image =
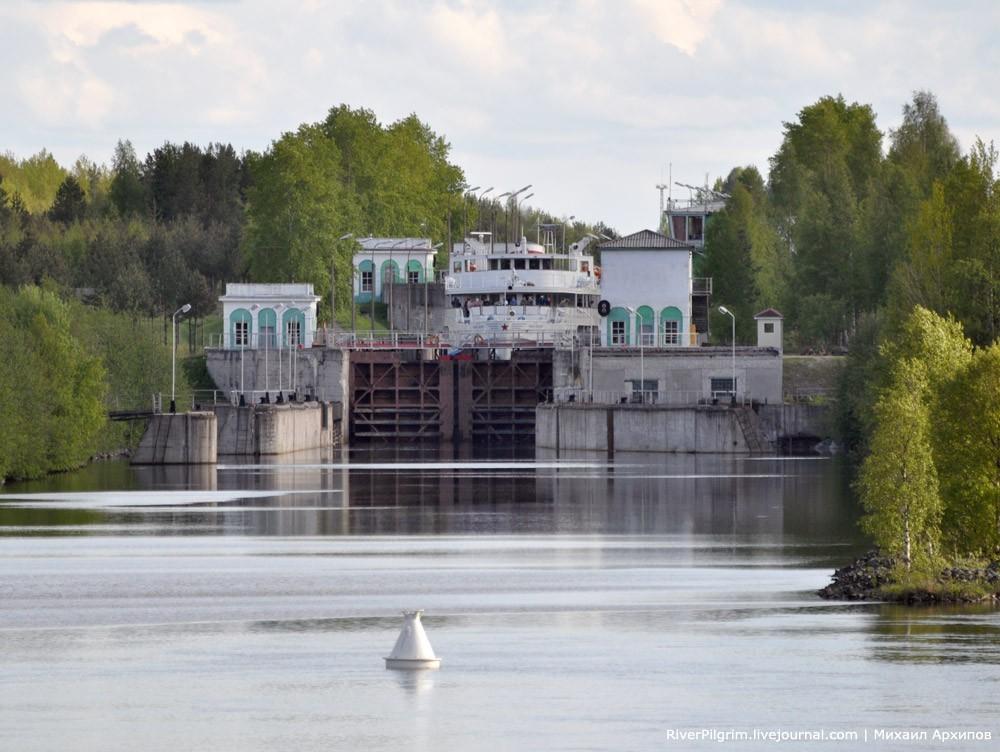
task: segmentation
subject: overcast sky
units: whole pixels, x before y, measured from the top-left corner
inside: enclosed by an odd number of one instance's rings
[[[755,164],[766,174],[767,160],[780,142],[782,123],[822,95],[841,93],[849,100],[873,104],[884,132],[898,124],[902,105],[916,88],[931,89],[965,150],[977,134],[990,141],[1000,134],[1000,2],[741,2],[730,0],[498,1],[460,0],[208,0],[201,2],[25,2],[1,0],[0,13],[0,149],[24,156],[46,147],[67,165],[81,154],[107,162],[117,138],[130,138],[141,155],[164,141],[229,142],[239,149],[263,149],[282,132],[321,118],[338,103],[371,108],[384,123],[414,112],[447,138],[470,184],[510,191],[532,182],[536,204],[556,213],[607,222],[623,232],[656,226],[658,181],[666,181],[670,162],[674,180],[699,184],[740,164]]]

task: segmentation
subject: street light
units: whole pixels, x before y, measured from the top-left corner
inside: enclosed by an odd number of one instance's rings
[[[185,304],[172,314],[172,370],[171,391],[170,412],[175,414],[175,403],[176,359],[176,319],[179,314],[185,314],[191,310],[191,304]]]
[[[520,230],[520,213],[519,208],[521,203],[529,199],[535,195],[534,193],[531,193],[519,199],[515,198],[515,218],[519,229],[518,234],[520,239],[520,233],[524,230]]]
[[[335,298],[335,284],[336,280],[335,273],[335,268],[337,252],[335,247],[331,267],[330,275],[331,291],[331,332],[335,331],[336,321]],[[337,243],[354,237],[354,234],[349,232],[339,237]],[[353,267],[353,259],[352,264]]]
[[[425,257],[423,264],[424,268],[424,325],[423,329],[425,338],[429,333],[429,319],[428,296],[428,271]],[[431,246],[432,251],[439,249],[444,244],[440,242]],[[432,258],[431,268],[433,271],[433,260]]]
[[[511,192],[508,191],[496,197],[491,202],[491,254],[495,251],[496,229],[496,213],[497,205],[502,204],[501,199],[507,198],[511,196]],[[505,212],[505,229],[506,227],[506,210]],[[507,238],[505,238],[505,245],[507,241]]]
[[[723,313],[730,316],[732,320],[732,340],[731,344],[732,360],[732,375],[731,379],[732,399],[732,404],[736,405],[736,377],[735,354],[735,315],[728,309],[724,306],[719,305],[718,310]]]
[[[644,367],[644,352],[642,326],[642,320],[640,315],[637,310],[628,306],[624,307],[635,316],[637,327],[640,350],[640,397],[643,403],[645,403],[645,390]]]
[[[529,184],[518,190],[511,192],[508,201],[510,203],[512,211],[516,208],[516,204],[517,196],[531,188],[533,184]],[[516,230],[516,226],[514,222],[514,218],[512,215],[511,220],[511,231],[510,235],[513,235]],[[510,238],[508,235],[507,241],[509,244]]]

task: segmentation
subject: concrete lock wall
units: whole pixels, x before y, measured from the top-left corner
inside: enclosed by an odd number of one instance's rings
[[[749,453],[750,449],[734,410],[724,407],[706,406],[674,407],[669,406],[549,404],[539,406],[536,411],[536,446],[564,450],[689,452],[707,453]]]
[[[285,350],[280,352],[251,349],[238,350],[207,349],[207,368],[217,387],[224,391],[262,392],[266,390],[273,394],[278,393],[280,380],[281,391],[288,393],[294,389],[298,394],[314,396],[322,400],[343,403],[348,389],[349,371],[349,353],[338,349],[315,347],[291,351]]]
[[[314,449],[331,448],[339,443],[341,422],[340,405],[336,403],[310,402],[310,403],[251,405],[240,407],[229,405],[217,405],[215,409],[219,419],[219,433],[218,450],[220,455],[269,456]]]
[[[622,348],[601,348],[594,350],[592,369],[589,349],[557,351],[554,363],[554,387],[557,400],[577,389],[587,390],[592,372],[594,393],[598,396],[632,391],[631,380],[655,381],[658,402],[673,404],[694,404],[711,396],[711,379],[717,378],[731,379],[733,368],[732,350],[724,347],[680,348],[645,348],[641,355],[638,347]],[[736,350],[737,393],[760,402],[781,403],[783,398],[783,375],[781,354],[775,349],[743,347]]]
[[[151,417],[145,433],[132,459],[132,464],[192,464],[215,463],[217,459],[217,416],[211,412],[191,412],[178,414],[158,414]]]

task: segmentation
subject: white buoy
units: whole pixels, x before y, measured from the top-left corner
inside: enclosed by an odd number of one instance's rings
[[[441,662],[436,656],[421,622],[422,610],[409,612],[403,611],[405,621],[390,656],[385,658],[387,669],[438,669]]]

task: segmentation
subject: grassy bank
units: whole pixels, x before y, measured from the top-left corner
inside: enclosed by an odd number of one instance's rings
[[[867,554],[846,567],[836,570],[831,584],[819,591],[821,597],[838,600],[875,600],[917,605],[939,603],[973,603],[1000,600],[1000,561],[981,558],[962,558],[951,561],[940,559],[906,570],[902,564],[875,551]]]

